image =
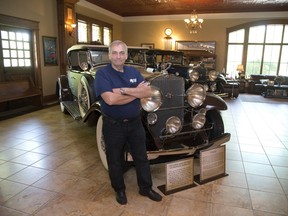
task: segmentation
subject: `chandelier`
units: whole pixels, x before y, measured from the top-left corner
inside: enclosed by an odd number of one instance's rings
[[[193,32],[193,34],[197,33],[197,29],[201,29],[202,27],[202,23],[205,21],[202,19],[198,18],[198,16],[195,9],[192,13],[190,19],[184,19],[185,25],[186,23],[186,27],[189,31],[191,35]]]

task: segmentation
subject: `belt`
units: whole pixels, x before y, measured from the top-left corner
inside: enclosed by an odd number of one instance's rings
[[[139,116],[138,116],[130,118],[120,119],[115,119],[109,116],[103,114],[103,119],[106,119],[112,122],[119,123],[128,123],[133,122],[139,119],[141,117]]]

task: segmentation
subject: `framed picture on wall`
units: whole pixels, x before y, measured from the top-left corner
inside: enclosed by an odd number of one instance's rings
[[[150,49],[154,49],[154,43],[141,43],[141,47],[146,47]]]
[[[44,60],[44,65],[47,66],[54,66],[58,65],[57,52],[57,42],[56,37],[52,37],[44,36],[42,38],[43,42],[43,46]]]
[[[180,51],[183,50],[192,50],[207,51],[212,54],[215,54],[216,44],[216,42],[214,41],[176,41],[175,44],[175,49]]]

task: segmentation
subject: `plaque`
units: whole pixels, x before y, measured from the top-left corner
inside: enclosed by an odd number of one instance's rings
[[[187,158],[189,159],[185,159],[171,162],[166,164],[166,185],[159,186],[158,188],[165,194],[169,194],[193,187],[194,186],[193,181],[194,183],[194,167],[193,158]]]
[[[226,146],[224,145],[216,148],[208,149],[200,151],[200,171],[199,180],[197,176],[197,178],[199,181],[199,183],[203,183],[217,179],[228,175],[225,173],[226,165]]]

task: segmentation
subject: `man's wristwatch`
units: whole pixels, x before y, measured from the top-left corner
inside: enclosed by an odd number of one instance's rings
[[[126,95],[125,89],[124,88],[120,88],[120,91],[121,95]]]

